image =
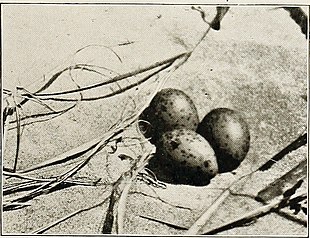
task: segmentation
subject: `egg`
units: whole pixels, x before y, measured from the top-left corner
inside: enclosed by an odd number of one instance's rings
[[[151,137],[150,141],[155,145],[160,137],[164,132],[179,128],[185,128],[190,129],[196,131],[199,121],[197,110],[191,98],[181,90],[177,89],[170,88],[166,88],[158,92],[150,103],[149,107],[145,109],[143,113],[139,116],[139,126],[147,138]]]
[[[178,184],[184,184],[200,186],[207,185],[210,181],[218,172],[218,167],[214,151],[206,140],[200,135],[194,131],[183,128],[166,132],[162,135],[159,141],[155,158],[152,159],[149,164],[149,168],[157,175],[160,180],[167,182]]]
[[[225,108],[217,108],[208,113],[198,125],[197,132],[205,138],[210,144],[214,150],[216,155],[219,169],[219,172],[228,172],[233,170],[237,168],[244,159],[249,151],[250,143],[250,135],[249,128],[247,122],[243,118],[241,114],[231,109]]]

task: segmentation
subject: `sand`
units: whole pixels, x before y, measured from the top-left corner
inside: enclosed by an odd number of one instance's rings
[[[297,25],[285,10],[272,7],[240,7],[234,6],[224,17],[220,31],[211,30],[195,50],[187,62],[171,74],[164,87],[174,87],[182,90],[192,98],[197,108],[200,119],[213,108],[227,107],[240,111],[249,125],[251,136],[250,150],[245,160],[237,170],[237,174],[246,174],[253,171],[305,131],[307,127],[307,102],[303,97],[307,92],[307,41]],[[32,92],[40,88],[44,81],[60,70],[71,65],[82,63],[103,66],[118,74],[129,72],[188,51],[197,43],[208,27],[201,17],[200,13],[189,6],[35,5],[17,5],[2,6],[3,24],[3,88],[15,91],[16,86],[21,86]],[[82,212],[47,230],[44,234],[101,234],[108,203],[99,204],[110,196],[112,185],[130,165],[130,160],[118,157],[123,154],[135,159],[146,149],[136,145],[121,144],[115,154],[108,153],[110,149],[100,151],[74,178],[86,181],[101,181],[100,186],[72,186],[38,196],[30,201],[32,205],[21,209],[3,212],[3,234],[29,234],[77,210],[100,204],[92,209]],[[130,115],[135,108],[145,104],[148,96],[154,90],[156,77],[120,95],[101,100],[80,102],[70,111],[50,120],[32,124],[24,127],[22,135],[17,170],[22,170],[66,152],[101,136],[124,115]],[[123,234],[182,235],[185,231],[141,217],[146,216],[165,221],[186,229],[190,227],[206,207],[210,206],[219,195],[237,175],[227,173],[216,176],[209,185],[202,187],[167,184],[166,189],[153,187],[141,181],[133,181],[127,201]],[[231,194],[217,210],[202,230],[207,231],[262,205],[250,197],[290,170],[307,156],[307,149],[303,147],[291,153],[266,172],[258,172],[235,184],[237,195]],[[308,233],[306,227],[275,214],[271,213],[246,226],[227,230],[218,235],[293,235],[304,236]],[[72,71],[74,83],[66,73],[45,92],[52,92],[83,86],[100,82],[102,78],[90,72]],[[13,167],[16,144],[16,129],[10,129],[6,135],[3,162],[5,167]],[[46,178],[55,176],[69,169],[73,164],[69,162],[64,165],[37,170],[26,175]],[[25,115],[46,112],[46,108],[30,101],[21,110]],[[106,86],[85,93],[85,97],[100,95],[111,91]],[[215,13],[215,6],[201,6],[205,12],[207,21],[211,21]],[[54,101],[50,105],[57,110],[73,106],[72,102],[60,103]],[[126,136],[141,137],[134,125],[125,132]],[[146,148],[152,148],[150,144],[146,144]],[[5,180],[5,185],[11,180]]]

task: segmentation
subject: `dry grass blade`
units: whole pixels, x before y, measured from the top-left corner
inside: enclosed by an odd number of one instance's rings
[[[45,179],[35,178],[23,175],[18,173],[3,171],[3,175],[5,176],[14,177],[22,179],[30,180],[34,181],[38,181],[43,182],[50,181],[50,179]]]
[[[83,212],[85,212],[97,207],[101,206],[107,201],[109,197],[107,197],[107,198],[100,202],[96,204],[86,208],[80,209],[74,212],[70,213],[70,214],[59,219],[46,226],[40,228],[32,232],[32,234],[41,234],[64,221],[79,214]]]
[[[229,190],[225,190],[212,204],[212,205],[206,208],[202,214],[188,230],[189,231],[186,231],[184,235],[194,235],[198,234],[205,225],[206,223],[210,218],[213,214],[223,202],[230,194],[230,192]]]
[[[27,191],[38,187],[43,185],[46,182],[30,181],[25,181],[27,182],[22,182],[18,184],[6,185],[8,186],[3,187],[2,192],[3,192],[3,196],[14,193],[20,191]]]
[[[72,109],[77,105],[75,104],[67,108],[62,110],[49,112],[45,113],[41,113],[29,115],[21,117],[20,120],[21,122],[28,119],[43,117],[50,116],[54,116],[53,118],[55,118],[55,116],[60,116],[61,115],[67,112]],[[33,124],[31,123],[42,122],[40,121],[33,121],[35,122],[23,123],[23,127],[25,125]],[[9,122],[10,124],[15,123],[16,123],[16,120],[13,120]],[[16,129],[16,127],[12,127],[8,130],[15,129]],[[46,119],[44,120],[49,120],[50,118]]]
[[[15,172],[17,168],[18,159],[19,155],[20,144],[21,134],[21,128],[20,119],[19,108],[18,110],[17,105],[15,101],[16,100],[14,100],[16,111],[15,110],[16,120],[16,128],[17,126],[16,135],[16,149],[15,158],[13,166],[13,172]]]
[[[109,84],[114,83],[121,80],[140,74],[156,68],[165,65],[173,63],[175,60],[183,57],[187,54],[186,53],[182,53],[173,57],[157,62],[149,66],[126,73],[112,78],[112,79],[102,82],[77,89],[70,90],[57,92],[55,93],[36,93],[35,95],[42,97],[43,96],[51,96],[69,94],[83,91],[103,86]],[[74,66],[74,70],[75,69],[79,66]],[[71,68],[66,68],[65,71],[70,69]],[[85,65],[83,69],[85,70]]]
[[[92,157],[105,146],[108,141],[116,135],[119,133],[112,133],[111,133],[110,137],[108,137],[104,140],[97,144],[97,145],[94,151],[85,159],[80,163],[63,174],[58,177],[57,179],[47,182],[38,188],[26,194],[8,199],[7,201],[14,202],[22,201],[26,201],[31,199],[41,194],[46,193],[54,189],[76,173],[87,164]],[[121,131],[118,132],[120,133]]]
[[[307,175],[307,162],[306,157],[305,159],[300,162],[300,163],[285,174],[273,182],[264,189],[259,192],[255,198],[258,202],[266,203],[270,200],[284,193],[284,188],[291,186],[296,183],[300,180],[305,179]]]
[[[137,82],[133,84],[131,84],[125,87],[121,88],[118,90],[114,91],[109,94],[104,95],[96,97],[89,98],[85,98],[81,100],[83,101],[90,101],[95,100],[108,98],[122,93],[127,91],[128,90],[138,86],[139,85],[145,82],[162,71],[166,69],[172,65],[172,63],[171,63],[162,67],[156,71],[147,76],[143,78]]]
[[[21,170],[18,171],[19,174],[29,172],[46,167],[53,165],[60,164],[79,157],[97,146],[102,139],[103,138],[97,138],[93,140],[83,144],[80,146],[66,152],[58,156],[42,162],[31,167]]]
[[[122,61],[120,57],[111,47],[103,45],[97,44],[91,44],[86,46],[85,46],[75,52],[75,54],[76,54],[86,49],[87,48],[96,46],[99,47],[103,47],[111,51],[118,59],[122,64]]]
[[[274,164],[280,160],[286,155],[294,150],[295,150],[301,147],[302,146],[307,144],[307,133],[304,133],[304,134],[300,136],[279,152],[264,164],[259,168],[260,171],[264,171],[268,169]]]
[[[28,100],[38,104],[44,107],[53,112],[55,112],[55,110],[50,106],[41,100],[33,94],[24,88],[22,87],[17,87],[17,90],[20,90],[26,92],[26,93],[21,95],[17,95],[18,97],[27,98]]]
[[[123,234],[124,232],[124,224],[126,207],[127,199],[132,183],[132,179],[130,179],[130,180],[125,186],[123,190],[119,199],[119,203],[117,209],[117,226],[116,224],[117,230],[117,234]]]
[[[285,197],[276,197],[276,198],[266,205],[260,207],[243,215],[238,218],[228,222],[216,228],[205,231],[203,235],[213,235],[226,230],[232,229],[236,227],[243,226],[248,223],[271,212],[273,212],[283,207],[284,206],[280,204],[284,202],[286,203],[287,198]],[[296,194],[296,196],[304,196],[307,194],[303,192],[304,193]]]
[[[115,198],[115,190],[113,190],[111,196],[109,198],[109,204],[108,209],[106,214],[104,223],[102,229],[101,233],[104,234],[111,234],[112,232],[113,225],[114,221],[114,213],[113,211],[115,203],[116,203]]]
[[[138,192],[134,191],[133,194],[137,194],[151,198],[153,198],[153,199],[161,201],[163,203],[176,208],[180,209],[189,210],[190,210],[191,212],[192,208],[179,205],[174,204],[167,201],[163,199],[153,190],[156,196],[153,196],[147,193],[142,192]]]
[[[53,181],[49,182],[46,182],[42,184],[42,185],[37,188],[33,190],[28,193],[22,195],[11,197],[5,200],[4,201],[4,202],[9,203],[20,202],[24,202],[29,200],[43,193],[47,187],[48,188],[53,182]]]
[[[5,148],[6,139],[7,133],[9,129],[9,120],[13,113],[9,112],[14,110],[10,107],[8,106],[6,107],[5,107],[2,113],[3,117],[2,120],[3,118],[2,124],[3,122],[2,133],[3,133],[2,136],[3,141],[2,144],[2,148]]]
[[[77,83],[72,74],[72,70],[69,70],[69,73],[71,81],[76,85],[77,89],[81,89],[81,87],[78,83],[78,81]],[[83,95],[81,91],[79,94],[80,96],[80,100],[84,99],[83,98]]]
[[[124,215],[126,208],[126,199],[131,183],[136,177],[140,171],[144,168],[149,159],[153,156],[154,151],[146,153],[132,165],[132,167],[119,178],[115,183],[113,187],[113,191],[110,200],[109,206],[102,229],[102,234],[109,234],[112,232],[115,216],[117,216],[116,231],[119,234],[123,229],[123,223]],[[116,210],[121,213],[114,214],[114,210],[117,203],[120,207]],[[122,201],[119,200],[123,194]],[[123,196],[124,189],[126,189],[125,193]]]
[[[69,69],[69,68],[70,67],[66,68],[58,72],[51,77],[41,88],[36,91],[37,92],[33,94],[35,95],[37,93],[41,92],[45,90],[54,83],[54,82],[58,77]],[[26,103],[29,99],[26,98],[17,105],[20,106]]]
[[[153,221],[167,226],[178,230],[188,230],[188,227],[177,225],[179,224],[175,224],[169,221],[165,221],[160,219],[151,217],[149,216],[143,215],[139,215],[139,217],[150,220],[151,221]]]
[[[41,100],[48,100],[64,102],[86,101],[91,101],[108,98],[113,96],[118,95],[132,88],[136,87],[141,84],[145,82],[162,71],[166,69],[171,66],[173,62],[172,62],[161,67],[161,68],[136,82],[125,87],[119,87],[119,89],[114,91],[112,89],[112,92],[110,93],[95,97],[84,98],[80,99],[72,98],[54,98],[56,97],[41,98]],[[115,83],[118,85],[117,82],[112,82]]]
[[[47,181],[26,181],[18,183],[10,184],[5,186],[2,191],[4,196],[10,194],[23,191],[28,191],[32,189],[35,189],[43,185],[47,182],[52,182],[58,180],[55,178],[51,178],[49,179],[43,179]],[[105,183],[100,182],[100,179],[99,179],[95,181],[83,181],[71,179],[67,179],[66,181],[63,181],[64,187],[69,186],[77,185],[86,186],[93,186],[108,185]]]
[[[3,203],[3,208],[5,211],[9,211],[22,208],[26,206],[31,206],[31,204],[30,203],[14,202],[12,203]]]

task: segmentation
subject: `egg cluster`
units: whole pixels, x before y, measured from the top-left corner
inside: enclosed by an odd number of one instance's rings
[[[249,149],[250,143],[250,135],[248,126],[246,122],[238,112],[227,108],[217,108],[210,111],[199,123],[198,113],[196,107],[190,97],[180,90],[171,88],[166,88],[157,93],[149,105],[139,117],[139,127],[144,136],[150,140],[150,142],[156,146],[156,155],[150,162],[148,166],[164,181],[179,184],[185,184],[202,186],[207,185],[214,176],[218,173],[228,172],[237,168],[244,159]]]

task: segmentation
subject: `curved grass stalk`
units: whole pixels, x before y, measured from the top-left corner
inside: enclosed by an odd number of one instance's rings
[[[92,85],[91,85],[77,89],[70,90],[57,92],[53,93],[35,93],[36,96],[41,96],[39,97],[46,96],[52,96],[69,94],[83,91],[103,86],[109,84],[114,83],[121,80],[140,74],[161,66],[172,63],[177,59],[182,57],[187,53],[183,53],[168,59],[157,62],[149,66],[139,69],[114,77],[112,79]],[[56,77],[60,76],[62,73],[70,69],[70,67],[67,68],[60,72],[60,74],[55,76]],[[77,65],[72,68],[74,69],[81,68],[80,65]]]

